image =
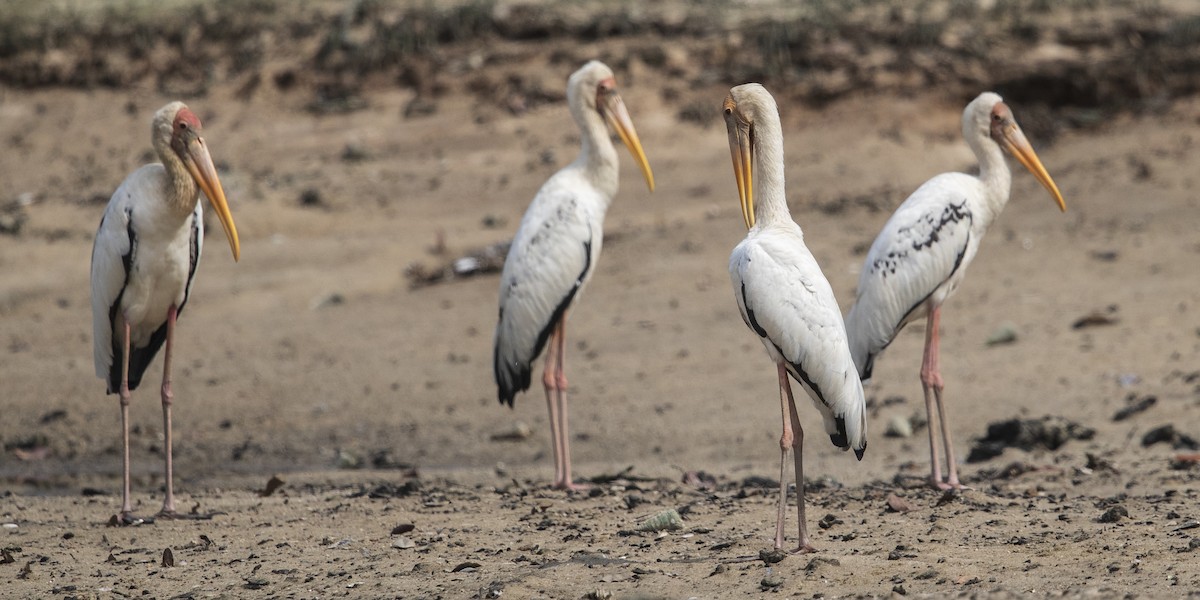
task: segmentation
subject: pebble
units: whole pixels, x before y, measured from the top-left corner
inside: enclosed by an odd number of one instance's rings
[[[993,346],[1014,343],[1017,339],[1017,331],[1013,325],[1006,323],[998,328],[989,335],[985,342],[987,346]]]
[[[1099,518],[1099,522],[1104,523],[1114,523],[1118,522],[1123,518],[1128,518],[1129,516],[1128,511],[1122,506],[1118,505],[1110,508],[1103,513]]]
[[[760,583],[761,586],[764,590],[778,588],[782,586],[784,582],[783,578],[770,573],[763,577]]]
[[[665,530],[672,531],[678,530],[683,528],[683,522],[681,517],[675,509],[667,509],[652,516],[645,520],[642,524],[637,527],[638,531],[656,532]]]
[[[911,437],[913,433],[913,427],[911,422],[908,417],[900,415],[896,415],[889,420],[886,426],[884,434],[886,437],[905,438]]]

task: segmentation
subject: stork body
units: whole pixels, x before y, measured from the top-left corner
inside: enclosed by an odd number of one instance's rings
[[[500,403],[513,405],[516,394],[529,388],[534,361],[549,346],[542,383],[546,393],[555,462],[554,488],[573,489],[569,448],[565,363],[565,331],[567,314],[593,274],[602,248],[604,214],[618,190],[619,162],[617,152],[609,136],[606,123],[611,124],[639,163],[649,186],[653,191],[653,176],[624,104],[617,92],[612,71],[601,62],[590,61],[568,79],[567,95],[571,113],[580,130],[582,139],[580,156],[547,180],[530,204],[512,241],[502,273],[499,297],[499,317],[494,339],[494,371]]]
[[[799,539],[798,552],[814,551],[806,530],[803,469],[803,432],[788,376],[801,385],[823,417],[826,432],[834,445],[845,450],[853,448],[860,461],[866,446],[865,404],[863,390],[849,350],[845,326],[833,290],[805,244],[802,229],[789,215],[785,195],[782,129],[775,100],[760,84],[746,84],[732,89],[724,107],[738,188],[748,235],[731,253],[729,268],[736,301],[744,322],[759,338],[777,369],[783,425],[781,440],[780,491],[774,547],[783,546],[787,491],[786,470],[787,454],[793,453],[798,501]]]
[[[1000,97],[993,93],[984,93],[967,105],[962,118],[963,136],[979,160],[979,176],[958,173],[942,173],[922,184],[892,215],[870,248],[860,276],[856,301],[846,318],[852,354],[864,382],[870,379],[875,360],[907,323],[922,318],[927,318],[926,345],[920,373],[928,415],[931,457],[931,485],[943,489],[961,489],[949,425],[942,397],[944,386],[939,367],[940,308],[961,283],[987,229],[1003,209],[1010,196],[1011,175],[1003,153],[1009,152],[1031,171],[1050,192],[1062,210],[1066,210],[1064,200]],[[939,455],[939,431],[946,454],[947,476],[943,481]]]
[[[198,200],[201,191],[209,198],[227,234],[236,261],[240,253],[238,237],[217,174],[200,131],[200,120],[182,103],[174,102],[157,111],[152,124],[152,143],[162,163],[143,166],[128,176],[110,199],[95,237],[91,265],[91,289],[93,316],[94,363],[97,376],[106,381],[106,392],[120,397],[124,449],[122,509],[117,517],[119,523],[130,524],[142,521],[133,515],[130,493],[128,409],[132,391],[138,387],[145,372],[159,350],[166,345],[161,393],[164,423],[166,493],[160,516],[177,517],[174,504],[171,423],[171,358],[176,319],[188,301],[203,246],[202,207]]]

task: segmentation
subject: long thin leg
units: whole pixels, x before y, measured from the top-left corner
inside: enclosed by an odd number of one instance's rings
[[[939,346],[940,306],[934,306],[930,309],[927,321],[926,341],[920,375],[927,409],[932,470],[930,482],[935,488],[945,490],[962,488],[958,478],[948,421],[942,397],[944,386],[939,367]],[[948,481],[942,481],[938,439],[939,431],[946,450],[948,471],[951,475]]]
[[[566,333],[565,329],[566,315],[564,314],[557,327],[556,346],[555,350],[558,354],[556,362],[556,383],[559,423],[559,454],[562,459],[563,467],[561,480],[556,482],[556,487],[564,489],[579,489],[586,486],[577,485],[573,483],[569,442],[569,426],[567,394],[568,388],[568,383],[565,372]]]
[[[177,315],[177,308],[173,305],[168,309],[167,322],[167,329],[165,345],[164,370],[161,393],[163,414],[165,457],[165,498],[160,514],[166,516],[174,515],[176,511],[175,507],[173,489],[173,462],[172,458],[173,448],[171,411],[173,397],[171,373],[173,342]]]
[[[123,476],[122,507],[117,520],[122,523],[131,523],[135,521],[132,510],[131,499],[130,450],[128,419],[129,407],[131,396],[128,384],[128,369],[130,354],[130,324],[122,318],[123,323],[122,358],[122,378],[119,393],[123,434]]]
[[[787,502],[787,482],[786,461],[788,453],[793,447],[793,434],[789,409],[790,385],[786,369],[782,363],[777,363],[782,417],[782,433],[779,444],[781,450],[779,483],[780,487],[774,549],[782,549],[784,541],[784,530]]]
[[[796,405],[789,383],[785,380],[787,398],[790,414],[790,420],[794,435],[792,446],[795,470],[797,497],[799,529],[799,542],[796,552],[801,553],[817,552],[811,544],[807,531],[807,525],[805,505],[805,496],[803,468],[803,447],[804,433],[800,422]]]
[[[556,325],[550,337],[543,380],[547,403],[552,440],[552,445],[555,466],[554,487],[558,487],[564,476],[562,458],[560,452],[560,437],[562,433],[559,429],[560,418],[557,397],[557,367],[558,353],[556,349],[560,331],[558,326]]]
[[[951,489],[960,489],[964,487],[959,480],[957,469],[957,463],[952,438],[952,433],[943,399],[944,381],[940,374],[940,306],[931,311],[930,317],[930,327],[932,331],[932,342],[930,346],[931,362],[930,366],[933,391],[941,424],[941,430],[945,451],[948,476],[946,482]]]

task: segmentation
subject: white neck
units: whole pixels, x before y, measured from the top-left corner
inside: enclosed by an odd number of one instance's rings
[[[617,194],[619,182],[619,157],[610,137],[607,126],[600,114],[595,110],[573,105],[570,109],[582,135],[580,155],[573,164],[582,168],[585,175],[597,189],[610,201]]]
[[[752,150],[754,154],[755,222],[756,226],[773,224],[792,220],[786,201],[783,141],[781,122],[776,115],[765,116],[756,120]]]
[[[1005,154],[1000,145],[991,138],[984,129],[964,136],[978,160],[980,172],[978,177],[982,184],[984,195],[982,210],[983,226],[988,225],[1002,211],[1010,196],[1011,180],[1011,172],[1006,161]]]

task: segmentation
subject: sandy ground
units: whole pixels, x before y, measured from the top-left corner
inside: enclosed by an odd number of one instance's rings
[[[621,192],[609,214],[603,259],[571,320],[572,447],[578,476],[596,481],[590,494],[551,492],[549,436],[541,390],[519,396],[515,411],[497,406],[490,368],[497,281],[493,274],[414,288],[405,272],[414,264],[427,270],[511,236],[528,201],[546,176],[574,157],[578,139],[561,102],[512,116],[464,95],[444,96],[430,116],[403,119],[411,91],[373,89],[366,110],[314,117],[298,95],[266,92],[244,102],[222,87],[189,102],[202,119],[242,236],[242,261],[235,265],[219,232],[210,238],[177,346],[175,457],[180,505],[216,518],[115,529],[105,524],[120,502],[119,411],[92,372],[88,270],[91,239],[105,201],[125,174],[148,159],[148,117],[168,99],[148,89],[94,91],[0,89],[0,205],[24,201],[22,229],[0,237],[0,378],[4,385],[0,579],[5,597],[510,597],[734,597],[769,592],[788,597],[956,595],[1176,596],[1200,592],[1200,469],[1192,459],[1200,432],[1200,226],[1195,161],[1200,102],[1181,100],[1142,116],[1120,116],[1034,144],[1068,201],[1063,215],[1028,173],[1015,171],[1012,202],[987,237],[964,285],[943,311],[943,370],[956,446],[964,459],[992,422],[1060,416],[1095,431],[1056,448],[1006,449],[998,458],[962,465],[969,491],[949,498],[920,486],[929,455],[923,427],[909,437],[885,437],[889,422],[924,414],[917,374],[924,327],[912,325],[879,361],[871,387],[870,448],[861,463],[812,434],[806,444],[810,524],[820,553],[768,564],[758,556],[771,542],[778,463],[779,410],[773,367],[737,314],[726,270],[728,253],[744,234],[718,110],[727,85],[687,91],[713,108],[708,127],[677,119],[680,100],[648,73],[617,76],[659,183],[651,195],[624,154]],[[847,310],[866,246],[905,194],[939,171],[969,169],[973,158],[958,136],[958,98],[858,96],[820,109],[784,103],[790,208]],[[134,494],[140,511],[152,514],[161,502],[161,432],[156,365],[133,398]],[[682,514],[682,530],[637,532],[644,519],[670,507]],[[545,82],[564,81],[572,65],[538,65]],[[1116,421],[1119,409],[1154,396],[1150,408]],[[286,482],[269,497],[256,494],[275,473]],[[1016,341],[989,346],[985,340],[1007,326]],[[1176,431],[1147,446],[1145,435],[1166,424]],[[888,508],[891,495],[907,499],[911,512]],[[802,414],[808,432],[821,431],[816,413]],[[704,486],[682,477],[702,470]]]

